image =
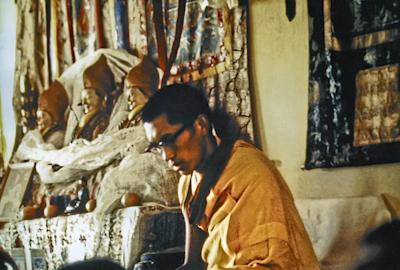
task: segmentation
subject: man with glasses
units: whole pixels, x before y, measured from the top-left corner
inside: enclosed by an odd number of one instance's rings
[[[174,170],[181,174],[178,193],[186,225],[186,243],[185,262],[181,269],[320,269],[310,241],[296,208],[290,191],[278,171],[262,152],[240,137],[239,128],[233,128],[225,115],[217,111],[211,111],[203,93],[187,85],[176,84],[164,87],[151,97],[145,106],[142,114],[146,135],[153,148],[157,149]]]

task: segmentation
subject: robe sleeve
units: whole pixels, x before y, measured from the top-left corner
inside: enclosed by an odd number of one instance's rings
[[[293,198],[286,184],[280,175],[270,162],[259,154],[255,155],[245,150],[232,157],[213,192],[215,198],[210,197],[210,202],[214,201],[205,212],[210,239],[206,241],[202,256],[213,265],[223,266],[222,269],[305,269],[309,270],[319,268],[313,251],[294,204]],[[309,261],[315,262],[314,266],[305,262]]]

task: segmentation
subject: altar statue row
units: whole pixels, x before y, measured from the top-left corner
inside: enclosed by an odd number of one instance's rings
[[[148,203],[157,203],[170,206],[177,204],[176,191],[178,176],[163,163],[157,154],[146,151],[148,144],[144,134],[140,111],[150,96],[157,91],[159,84],[159,72],[150,59],[145,56],[140,59],[124,51],[103,49],[77,62],[68,69],[39,96],[37,115],[38,129],[28,132],[23,139],[15,155],[14,162],[35,161],[37,176],[34,181],[33,189],[25,202],[26,210],[36,209],[29,215],[25,214],[25,218],[41,217],[44,213],[49,217],[62,214],[79,213],[95,210],[100,213],[107,213],[119,207]]]

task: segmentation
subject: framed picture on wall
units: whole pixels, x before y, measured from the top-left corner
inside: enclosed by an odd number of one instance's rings
[[[0,221],[6,222],[11,220],[17,218],[18,213],[24,196],[29,183],[32,177],[32,174],[35,166],[35,162],[28,162],[24,163],[10,164],[7,172],[5,178],[2,183],[1,191],[0,204]]]

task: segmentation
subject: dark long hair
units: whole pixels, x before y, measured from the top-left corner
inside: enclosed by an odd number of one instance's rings
[[[212,122],[218,137],[221,139],[221,143],[217,147],[210,157],[206,162],[204,176],[198,191],[187,204],[187,209],[189,216],[189,223],[199,225],[203,216],[206,205],[206,197],[219,179],[229,160],[230,159],[233,146],[236,140],[240,138],[245,139],[245,136],[241,134],[239,126],[233,117],[232,117],[223,110],[218,108],[212,112],[210,122]]]

